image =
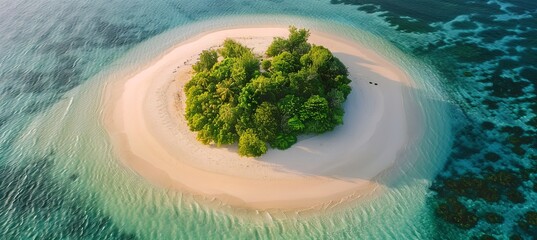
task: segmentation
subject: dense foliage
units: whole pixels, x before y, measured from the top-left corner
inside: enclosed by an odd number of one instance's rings
[[[238,142],[239,154],[243,156],[259,156],[267,152],[267,142],[272,148],[286,149],[296,143],[298,134],[318,134],[331,130],[336,126],[343,123],[343,104],[351,90],[347,69],[328,49],[308,43],[309,31],[292,27],[288,38],[275,38],[266,52],[266,58],[262,62],[250,49],[228,38],[218,50],[206,50],[201,53],[199,60],[193,67],[195,74],[185,86],[184,90],[187,96],[186,116],[190,130],[198,132],[197,139],[205,144],[232,144]]]

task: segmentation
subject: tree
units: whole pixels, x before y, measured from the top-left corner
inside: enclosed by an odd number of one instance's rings
[[[332,53],[329,50],[322,46],[315,46],[311,48],[311,50],[304,56],[308,56],[311,60],[312,67],[318,70],[325,72],[327,72],[333,57]]]
[[[191,67],[197,72],[207,71],[211,69],[217,62],[218,56],[216,51],[214,50],[203,50],[201,54],[200,53],[200,58],[198,62]]]
[[[267,56],[272,57],[276,56],[286,51],[298,56],[298,55],[302,55],[306,53],[310,50],[311,46],[307,41],[310,35],[309,31],[305,29],[298,29],[292,25],[289,29],[289,35],[287,39],[282,38],[280,37],[274,38],[273,42],[269,46],[266,52]]]
[[[222,81],[231,77],[232,73],[232,69],[236,63],[237,61],[236,59],[232,58],[227,58],[222,61],[215,64],[214,68],[211,72],[211,76],[215,81],[216,79],[215,83],[218,82]]]
[[[268,102],[263,102],[256,110],[254,114],[255,131],[260,139],[267,142],[271,142],[276,136],[279,131],[278,126],[279,122],[278,118],[279,114],[278,112],[278,108],[272,104]]]
[[[271,78],[268,78],[262,75],[252,81],[251,84],[254,90],[254,95],[255,99],[259,102],[272,101],[274,101],[277,88],[276,82],[273,82]]]
[[[346,99],[346,97],[345,93],[338,89],[333,89],[328,92],[327,97],[329,102],[329,106],[332,108],[341,108]]]
[[[290,116],[294,115],[299,112],[298,111],[302,101],[299,97],[295,96],[296,95],[289,94],[282,98],[278,101],[278,108],[280,113],[284,116]]]
[[[274,57],[271,63],[271,71],[276,72],[280,72],[286,74],[297,71],[300,67],[298,62],[294,55],[286,51],[285,51]]]
[[[295,135],[289,134],[281,134],[277,136],[271,145],[271,147],[277,148],[281,150],[284,150],[289,148],[294,144],[297,142],[297,138]]]
[[[290,33],[288,39],[288,50],[294,54],[295,55],[302,55],[306,53],[310,50],[311,46],[307,41],[310,35],[310,34],[309,30],[303,29],[297,29],[297,28],[293,26],[289,28]]]
[[[310,120],[308,119],[317,120],[322,120],[327,118],[328,112],[329,110],[328,101],[324,98],[318,95],[314,95],[309,98],[302,106],[300,110],[300,116],[301,120]]]
[[[278,38],[274,38],[273,42],[270,44],[266,52],[266,55],[270,57],[273,57],[280,54],[281,53],[288,50],[290,48],[288,47],[289,43],[288,40],[284,39],[280,37],[276,37]]]
[[[203,127],[209,123],[207,118],[200,113],[196,113],[191,117],[191,121],[189,121],[190,130],[195,131],[199,131],[203,129]]]
[[[289,119],[288,118],[287,125],[289,130],[295,133],[301,133],[304,131],[305,127],[304,123],[302,122],[298,116],[294,116]]]
[[[304,123],[306,131],[312,133],[321,133],[331,129],[333,127],[331,124],[331,119],[329,116],[329,109],[328,101],[324,98],[318,95],[314,95],[305,102],[300,110],[300,120]]]
[[[238,146],[239,154],[243,156],[256,157],[263,155],[267,151],[267,147],[265,143],[266,142],[264,142],[258,138],[252,129],[248,129],[240,136]]]
[[[220,98],[223,102],[233,102],[235,98],[235,94],[228,84],[228,82],[221,82],[216,85],[216,92]]]
[[[269,56],[262,61],[253,54],[252,50],[231,39],[226,39],[220,49],[202,51],[198,62],[193,66],[195,74],[185,86],[183,91],[187,94],[185,115],[190,130],[197,132],[197,138],[201,143],[220,145],[238,143],[239,154],[243,156],[259,156],[267,152],[267,143],[273,148],[286,149],[296,143],[298,135],[308,133],[318,134],[330,130],[343,123],[343,105],[351,89],[349,85],[350,81],[346,67],[327,49],[321,46],[313,46],[308,43],[309,31],[290,27],[288,38],[275,38],[265,53]]]
[[[218,118],[220,122],[230,125],[234,125],[237,121],[238,117],[238,114],[237,109],[230,104],[228,103],[229,104],[225,104],[221,105],[220,110],[219,108]]]
[[[242,57],[240,59],[238,64],[245,70],[246,78],[249,79],[253,78],[259,75],[260,65],[260,60],[255,57],[251,52],[250,54],[246,54]]]
[[[302,68],[298,73],[301,75],[301,79],[303,79],[303,81],[301,85],[300,92],[302,93],[302,97],[306,98],[315,95],[325,95],[325,89],[322,83],[322,79],[320,73],[312,69]]]
[[[253,56],[253,54],[250,49],[246,47],[234,40],[230,39],[226,39],[224,42],[223,46],[217,51],[225,58],[241,58],[246,57]]]

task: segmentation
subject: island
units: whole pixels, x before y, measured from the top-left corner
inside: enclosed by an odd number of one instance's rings
[[[192,78],[184,87],[187,98],[185,115],[190,130],[197,132],[197,140],[205,144],[225,145],[238,143],[238,153],[242,156],[257,157],[267,152],[267,145],[282,150],[287,149],[297,142],[297,136],[301,134],[318,134],[326,132],[343,123],[344,110],[343,105],[351,91],[347,67],[326,48],[308,43],[309,30],[290,27],[288,38],[276,37],[266,51],[265,56],[256,56],[252,50],[232,39],[226,39],[220,49],[211,49],[202,51],[198,60],[192,67],[195,73]]]
[[[187,94],[183,91],[201,68],[209,69],[208,65],[198,64],[202,58],[210,57],[214,63],[211,69],[225,59],[218,51],[228,39],[228,44],[243,49],[240,45],[252,51],[260,66],[250,74],[265,78],[274,72],[274,61],[279,52],[267,57],[266,50],[273,46],[274,39],[289,39],[289,26],[236,26],[229,29],[214,29],[194,35],[122,76],[113,75],[114,79],[105,83],[103,123],[110,138],[114,151],[121,163],[151,183],[195,198],[199,202],[222,209],[248,209],[273,213],[286,212],[291,214],[335,208],[353,202],[366,201],[382,193],[388,187],[379,175],[399,179],[398,164],[413,164],[404,160],[405,149],[422,135],[422,121],[420,109],[414,101],[414,96],[407,91],[413,87],[411,80],[400,66],[368,47],[339,32],[308,26],[309,32],[310,51],[314,48],[326,53],[320,46],[327,49],[344,64],[348,72],[349,86],[352,90],[342,106],[344,123],[323,134],[309,134],[300,136],[297,142],[284,151],[269,151],[258,157],[240,157],[237,144],[216,146],[204,144],[197,140],[197,132],[191,131],[187,118]],[[218,52],[215,62],[212,49]],[[210,53],[201,55],[205,49]]]

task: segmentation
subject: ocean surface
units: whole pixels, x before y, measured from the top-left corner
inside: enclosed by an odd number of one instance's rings
[[[537,234],[537,31],[537,0],[476,1],[456,0],[340,0],[188,1],[180,0],[84,1],[0,0],[0,239],[473,239],[533,239]],[[179,43],[205,31],[249,24],[295,25],[325,31],[351,39],[373,49],[402,67],[417,83],[411,93],[422,109],[423,137],[413,146],[409,146],[404,157],[389,174],[378,178],[388,190],[377,198],[340,209],[312,214],[275,214],[228,208],[215,208],[202,204],[193,196],[155,187],[118,162],[102,124],[102,89],[111,81],[141,69],[149,62]]]

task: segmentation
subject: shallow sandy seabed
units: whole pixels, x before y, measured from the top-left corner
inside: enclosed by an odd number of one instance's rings
[[[407,93],[412,87],[407,75],[397,66],[368,49],[351,41],[315,31],[311,31],[310,43],[326,46],[349,68],[352,91],[345,105],[344,125],[337,127],[334,131],[317,136],[302,137],[297,144],[285,151],[271,150],[259,159],[239,157],[235,147],[219,148],[204,145],[196,141],[195,134],[189,131],[183,115],[185,97],[182,88],[189,79],[192,65],[202,50],[218,46],[227,38],[233,38],[252,48],[261,55],[275,36],[285,37],[288,33],[287,27],[250,27],[214,31],[205,33],[177,46],[131,78],[114,81],[105,87],[104,124],[119,157],[124,164],[157,185],[202,196],[206,199],[237,207],[261,210],[319,209],[330,208],[351,200],[367,198],[382,192],[383,186],[379,178],[379,173],[396,172],[392,167],[396,161],[401,160],[405,147],[414,141],[420,129],[415,129],[419,124],[412,123],[417,115],[417,106]]]

